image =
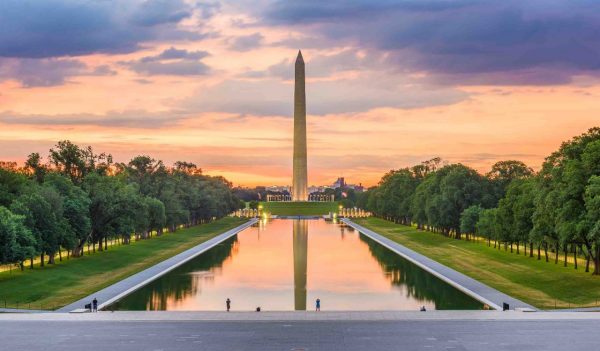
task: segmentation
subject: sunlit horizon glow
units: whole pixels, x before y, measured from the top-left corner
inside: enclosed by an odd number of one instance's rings
[[[195,163],[209,175],[223,175],[238,186],[291,184],[293,68],[292,64],[298,49],[302,49],[307,73],[308,175],[310,185],[329,184],[342,175],[351,183],[374,185],[386,171],[413,165],[438,155],[448,162],[461,162],[485,174],[497,160],[518,159],[538,170],[545,157],[569,139],[599,124],[600,98],[598,43],[590,40],[589,32],[600,26],[592,5],[574,1],[565,13],[560,2],[533,1],[525,5],[512,0],[499,4],[458,1],[443,8],[435,0],[424,0],[418,10],[401,1],[330,2],[328,9],[316,1],[305,1],[302,6],[277,0],[204,2],[194,1],[133,0],[122,2],[49,0],[45,5],[8,0],[0,5],[0,18],[11,34],[0,34],[0,160],[23,162],[31,151],[45,155],[57,141],[66,139],[113,155],[115,161],[124,162],[139,154],[149,155],[170,165],[181,159]],[[76,13],[80,17],[68,23],[79,35],[67,35],[54,24]],[[568,27],[570,17],[578,17],[588,25]],[[444,31],[430,30],[431,21],[444,23]],[[507,21],[485,21],[486,16],[506,16]],[[53,6],[54,13],[43,17],[43,6]],[[93,18],[101,28],[94,28]]]

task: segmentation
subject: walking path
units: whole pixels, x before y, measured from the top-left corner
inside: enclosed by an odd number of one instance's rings
[[[98,308],[101,309],[107,306],[130,293],[198,256],[218,244],[256,223],[258,219],[254,218],[239,226],[221,234],[196,246],[157,264],[147,269],[133,275],[110,286],[57,310],[57,312],[69,312],[79,310],[84,308],[85,304],[89,304],[95,297],[99,302]]]
[[[467,294],[497,310],[502,310],[502,303],[508,303],[511,309],[527,309],[536,310],[534,307],[488,286],[459,272],[437,262],[373,231],[357,224],[345,217],[341,221],[406,259],[461,291]]]

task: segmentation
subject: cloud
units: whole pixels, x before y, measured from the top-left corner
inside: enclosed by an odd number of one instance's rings
[[[258,32],[249,35],[241,36],[236,37],[231,40],[230,49],[237,51],[248,51],[260,47],[261,43],[263,42],[264,36]]]
[[[13,79],[21,83],[22,87],[43,87],[61,85],[65,83],[70,77],[87,75],[90,76],[97,76],[114,75],[117,73],[105,65],[98,66],[92,69],[82,62],[74,59],[57,59],[53,58],[43,59],[12,59],[0,58],[0,82]]]
[[[7,125],[25,125],[48,126],[92,126],[111,127],[148,129],[161,128],[176,124],[185,119],[192,118],[187,112],[180,111],[150,112],[143,110],[130,110],[126,111],[110,111],[105,114],[94,114],[90,113],[72,114],[45,115],[41,114],[24,114],[8,111],[0,112],[0,123]]]
[[[33,59],[15,60],[5,60],[0,60],[0,80],[16,79],[25,87],[51,86],[63,84],[68,77],[79,75],[85,71],[86,67],[83,63],[77,60],[65,60],[51,59],[37,60]]]
[[[354,49],[348,49],[329,54],[318,54],[313,56],[308,52],[303,52],[306,64],[308,110],[310,114],[323,115],[327,114],[361,112],[381,107],[414,108],[452,104],[467,98],[469,95],[446,85],[430,84],[428,77],[411,76],[389,66],[387,56],[380,53]],[[225,81],[221,84],[203,89],[193,100],[198,104],[197,108],[234,113],[246,113],[260,115],[290,115],[292,111],[294,68],[295,57],[289,59],[285,59],[260,71],[248,71],[239,75],[241,79]],[[226,101],[223,105],[217,101]]]
[[[218,2],[200,2],[196,4],[196,8],[200,10],[200,14],[201,18],[207,19],[213,16],[219,12],[221,8],[221,4]]]
[[[414,83],[408,84],[400,79],[386,80],[385,73],[381,73],[358,79],[343,79],[331,81],[327,80],[312,82],[307,86],[307,110],[308,114],[321,115],[339,113],[359,112],[381,107],[414,108],[429,106],[452,104],[465,99],[468,94],[448,87],[419,86]],[[181,108],[204,112],[221,112],[267,116],[291,116],[293,112],[293,85],[280,80],[271,78],[260,80],[248,80],[236,79],[226,80],[216,85],[204,87],[191,97],[183,101]]]
[[[141,78],[140,79],[136,79],[132,80],[139,84],[145,85],[155,83],[151,80]]]
[[[92,74],[93,75],[106,76],[110,76],[115,75],[118,73],[116,71],[112,69],[109,65],[100,65],[93,69]]]
[[[205,75],[210,71],[210,67],[201,62],[184,60],[186,61],[166,62],[167,63],[158,62],[145,62],[135,61],[128,64],[129,68],[138,73],[146,75],[169,75],[184,76]]]
[[[205,51],[189,51],[172,47],[154,56],[147,56],[133,61],[121,62],[121,64],[138,73],[146,75],[168,75],[185,76],[204,75],[210,73],[210,67],[200,60],[210,54]]]
[[[357,49],[348,49],[332,54],[322,54],[305,58],[307,74],[310,78],[319,77],[328,77],[336,73],[352,71],[360,71],[365,72],[367,71],[389,69],[384,64],[384,56],[377,53],[373,53],[361,54]],[[277,77],[286,80],[290,80],[294,78],[294,68],[295,58],[289,58],[283,60],[276,64],[270,66],[266,69],[261,71],[248,71],[241,75],[244,77],[254,78],[267,77]]]
[[[152,1],[143,1],[138,7],[138,9],[132,17],[133,23],[143,26],[154,26],[167,23],[176,23],[192,15],[192,9],[181,0],[154,0]]]
[[[165,60],[180,59],[198,60],[210,55],[205,51],[190,51],[183,49],[178,49],[171,47],[165,50],[161,53],[155,56],[148,56],[141,59],[142,61],[149,62]]]
[[[41,58],[84,55],[94,53],[126,53],[138,50],[141,42],[165,39],[199,39],[204,36],[198,32],[180,29],[176,26],[180,21],[191,16],[194,12],[194,6],[180,0],[130,0],[126,1],[112,0],[2,0],[0,4],[0,57]]]
[[[390,53],[389,63],[406,70],[429,72],[440,77],[440,82],[459,84],[463,78],[470,84],[559,84],[569,82],[575,74],[600,74],[600,41],[596,40],[600,28],[600,2],[585,0],[564,1],[550,0],[516,1],[478,1],[466,0],[448,1],[436,0],[374,1],[360,0],[350,1],[334,0],[328,1],[310,0],[299,2],[278,0],[263,10],[262,20],[275,26],[288,25],[303,29],[303,33],[328,39],[323,45],[347,45]]]

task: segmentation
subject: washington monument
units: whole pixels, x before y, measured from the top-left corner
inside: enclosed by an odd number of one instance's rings
[[[294,139],[293,162],[292,199],[292,201],[307,201],[308,197],[307,190],[307,158],[306,135],[306,107],[305,84],[305,66],[301,52],[299,50],[295,65],[295,80],[294,103]]]

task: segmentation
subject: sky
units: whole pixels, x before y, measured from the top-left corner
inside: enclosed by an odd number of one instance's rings
[[[600,0],[507,0],[501,1],[445,0],[269,0],[211,1],[175,0],[1,0],[0,5],[0,160],[23,162],[31,151],[45,155],[57,141],[67,139],[113,155],[116,161],[125,162],[137,155],[149,155],[170,165],[180,159],[196,163],[207,174],[225,176],[236,185],[287,185],[291,184],[293,109],[293,62],[300,48],[306,63],[309,185],[329,184],[342,175],[348,182],[374,185],[386,171],[414,165],[438,155],[448,162],[461,162],[484,173],[498,160],[517,159],[538,170],[545,157],[565,141],[600,123]]]

